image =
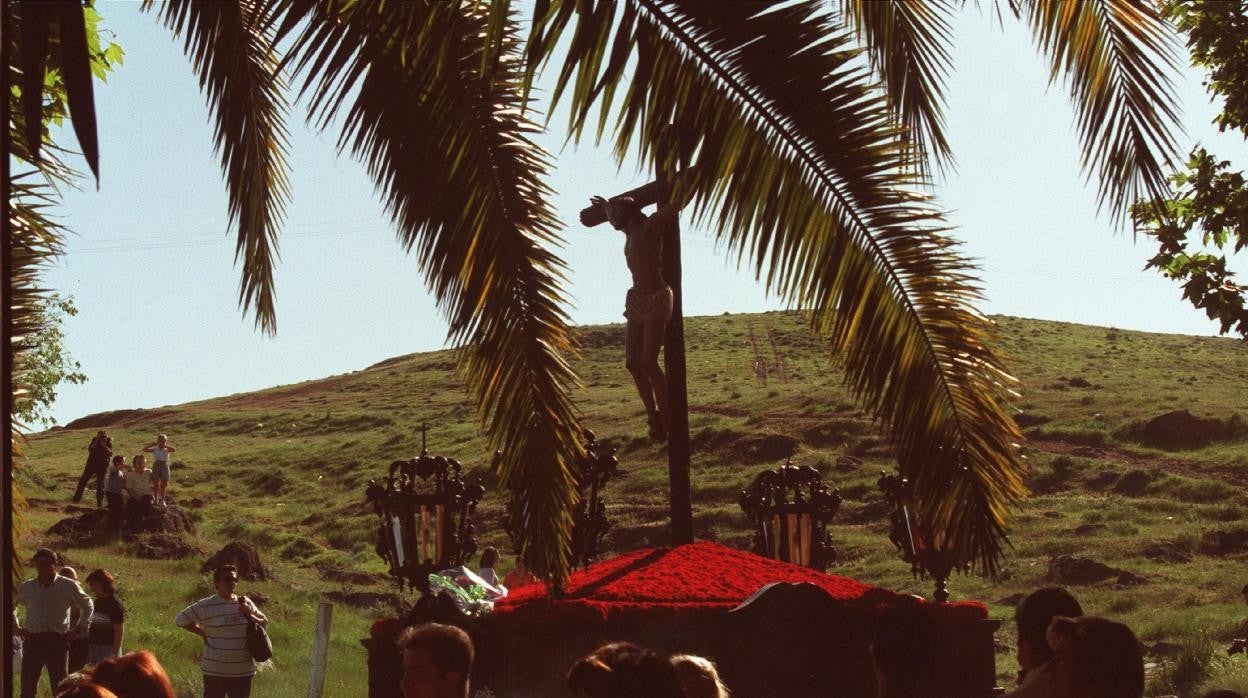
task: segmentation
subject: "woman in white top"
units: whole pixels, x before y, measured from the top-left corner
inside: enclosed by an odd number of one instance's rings
[[[155,461],[152,470],[153,494],[155,504],[163,509],[166,505],[166,492],[170,477],[169,455],[177,450],[173,445],[169,443],[165,434],[159,434],[155,442],[146,446],[143,451],[152,453]]]

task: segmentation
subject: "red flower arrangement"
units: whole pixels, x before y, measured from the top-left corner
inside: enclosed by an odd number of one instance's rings
[[[840,602],[871,607],[904,602],[914,598],[881,589],[853,579],[824,573],[709,542],[700,542],[669,548],[644,549],[608,559],[570,576],[562,599],[546,598],[544,586],[536,585],[524,588],[495,603],[494,617],[501,621],[541,618],[545,622],[603,622],[610,618],[660,612],[682,616],[703,613],[722,613],[739,605],[762,587],[773,582],[805,582],[816,585]],[[987,618],[987,609],[977,601],[942,605],[937,614],[976,618]]]

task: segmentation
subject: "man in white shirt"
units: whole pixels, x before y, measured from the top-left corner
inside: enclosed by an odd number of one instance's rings
[[[13,612],[14,622],[23,641],[23,653],[21,671],[21,698],[34,698],[41,676],[46,666],[52,689],[67,675],[68,651],[70,641],[75,637],[86,637],[93,608],[92,600],[75,581],[56,574],[57,554],[50,549],[40,548],[32,558],[38,574],[17,587],[17,603],[25,607],[25,622],[18,624],[16,608]],[[70,611],[78,608],[78,625],[70,628]]]
[[[184,609],[177,617],[176,624],[186,630],[200,636],[204,641],[201,669],[203,674],[203,698],[249,698],[256,667],[247,643],[247,633],[249,621],[267,627],[267,619],[247,597],[238,597],[233,593],[238,581],[236,566],[227,564],[219,567],[214,571],[214,584],[217,594],[200,600]]]
[[[1018,635],[1017,659],[1020,666],[1019,686],[1005,698],[1047,698],[1053,678],[1052,662],[1055,653],[1046,641],[1046,632],[1054,617],[1076,617],[1084,615],[1076,599],[1065,589],[1054,587],[1040,589],[1028,595],[1016,608],[1015,617]]]

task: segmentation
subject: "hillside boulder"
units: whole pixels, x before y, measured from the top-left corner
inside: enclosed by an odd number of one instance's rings
[[[200,550],[187,543],[177,534],[159,533],[136,537],[135,555],[139,558],[146,559],[181,559],[200,554]]]
[[[269,579],[270,575],[262,564],[259,553],[255,547],[249,544],[235,541],[228,544],[206,561],[201,567],[201,571],[208,572],[222,565],[233,564],[237,569],[239,578],[254,581],[261,581]]]
[[[1145,578],[1130,572],[1114,568],[1089,558],[1082,558],[1069,555],[1061,555],[1051,558],[1047,575],[1049,581],[1061,584],[1091,584],[1112,580],[1118,585],[1129,586],[1141,584],[1147,581]]]
[[[164,508],[152,507],[146,515],[140,518],[127,520],[126,530],[131,533],[171,534],[176,536],[191,535],[195,533],[194,523],[181,508],[174,505]]]
[[[1168,412],[1152,419],[1142,427],[1139,438],[1141,444],[1170,450],[1198,448],[1211,444],[1223,438],[1226,430],[1225,424],[1219,419],[1198,417],[1185,409]]]

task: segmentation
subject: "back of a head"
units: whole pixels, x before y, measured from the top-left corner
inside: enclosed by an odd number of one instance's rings
[[[458,672],[464,684],[468,681],[474,659],[474,647],[470,637],[464,630],[454,626],[437,623],[425,623],[407,628],[399,636],[397,642],[401,650],[420,647],[427,651],[433,663],[443,676],[453,671]]]
[[[1082,616],[1083,612],[1077,600],[1067,590],[1057,587],[1047,587],[1032,592],[1020,603],[1015,612],[1015,617],[1020,645],[1025,642],[1036,657],[1037,665],[1052,659],[1053,653],[1046,640],[1046,632],[1053,618],[1060,616],[1072,618]]]
[[[670,662],[676,670],[679,680],[683,687],[686,698],[731,698],[731,693],[720,679],[714,663],[707,659],[696,655],[678,654],[670,657]]]
[[[1048,643],[1062,659],[1054,682],[1073,695],[1093,695],[1103,698],[1142,698],[1144,687],[1143,655],[1139,641],[1129,627],[1121,623],[1102,618],[1085,616],[1078,618],[1055,618],[1048,629]],[[1071,671],[1073,685],[1062,675],[1068,666]]]
[[[77,683],[64,689],[58,690],[55,694],[55,698],[119,698],[118,694],[98,684],[89,682]]]
[[[93,667],[91,671],[92,682],[100,685],[125,698],[176,698],[176,694],[165,671],[152,653],[145,650],[141,650],[103,661]]]
[[[1200,698],[1244,698],[1241,694],[1235,691],[1227,689],[1213,689],[1203,694]]]
[[[895,604],[883,611],[879,616],[871,649],[877,676],[887,687],[889,696],[908,696],[912,694],[931,662],[936,650],[936,630],[934,621],[920,604]]]
[[[673,665],[667,658],[650,650],[628,642],[618,642],[604,645],[576,662],[569,671],[567,681],[572,693],[579,698],[683,698],[685,694]]]

